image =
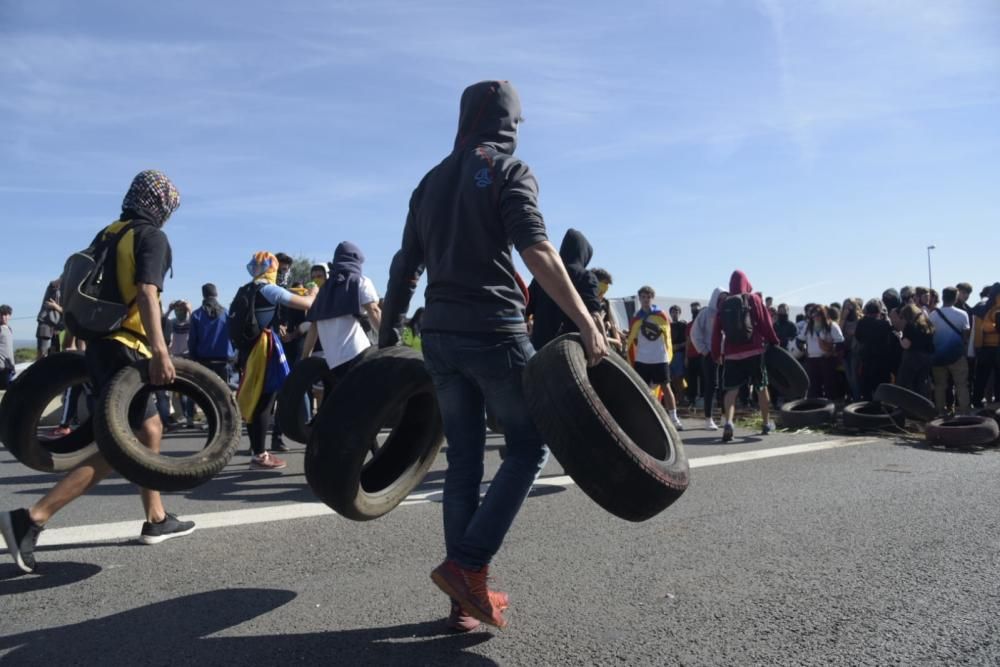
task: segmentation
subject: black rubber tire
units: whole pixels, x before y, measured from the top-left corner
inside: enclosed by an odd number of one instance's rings
[[[149,387],[149,360],[144,359],[118,372],[112,379],[100,398],[94,421],[95,433],[99,449],[110,465],[126,479],[144,488],[170,492],[187,490],[205,483],[223,469],[237,449],[242,431],[241,416],[232,391],[214,371],[196,362],[184,359],[173,359],[177,379],[161,388],[178,391],[190,397],[205,414],[208,427],[208,442],[200,452],[186,456],[166,456],[153,453],[141,443],[133,432],[128,419],[129,406],[138,395]]]
[[[875,401],[864,401],[849,404],[844,409],[842,416],[844,427],[861,430],[895,430],[905,426],[905,416],[901,409],[895,408],[891,409],[887,406]]]
[[[928,422],[925,428],[925,435],[928,443],[948,447],[966,447],[990,445],[1000,437],[1000,428],[995,420],[989,417],[975,416],[935,419]]]
[[[333,386],[333,379],[325,359],[320,357],[310,357],[297,362],[278,393],[277,402],[277,421],[283,435],[299,443],[308,443],[312,432],[312,423],[306,420],[304,397],[309,396],[311,399],[313,386],[320,383],[324,385],[324,397],[328,396]]]
[[[925,397],[901,386],[887,383],[882,383],[876,389],[873,396],[874,400],[900,408],[908,419],[921,422],[928,422],[936,418],[938,413],[934,403]]]
[[[318,498],[344,517],[358,521],[373,520],[386,514],[397,506],[422,482],[444,442],[443,425],[432,380],[424,364],[422,355],[411,348],[401,346],[377,350],[356,364],[337,384],[319,411],[305,454],[306,480]],[[397,414],[400,418],[370,461],[365,461],[379,433]]]
[[[769,345],[765,353],[765,364],[767,371],[769,383],[774,386],[783,398],[789,400],[801,399],[808,393],[809,385],[809,377],[801,363],[786,350],[779,346]]]
[[[567,473],[590,498],[613,515],[636,523],[651,518],[679,499],[689,485],[689,467],[680,438],[662,406],[653,399],[646,384],[624,359],[612,353],[595,367],[589,368],[577,333],[554,338],[528,362],[523,378],[526,401],[531,415],[553,454]]]
[[[779,412],[782,427],[796,429],[829,424],[834,422],[835,405],[832,400],[821,398],[808,398],[785,402]]]
[[[20,374],[7,390],[0,405],[0,439],[13,456],[28,467],[41,472],[64,472],[72,469],[98,451],[94,441],[93,419],[88,415],[69,435],[58,438],[39,440],[37,433],[38,425],[47,406],[70,387],[88,382],[89,378],[83,352],[67,351],[49,355],[35,362]]]

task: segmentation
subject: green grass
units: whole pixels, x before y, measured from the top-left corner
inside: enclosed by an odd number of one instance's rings
[[[34,361],[37,355],[37,350],[33,348],[19,348],[15,350],[15,363],[21,363],[30,361]]]

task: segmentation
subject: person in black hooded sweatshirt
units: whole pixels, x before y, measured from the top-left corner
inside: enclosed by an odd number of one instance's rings
[[[537,182],[526,164],[513,157],[521,115],[520,101],[514,87],[507,81],[484,81],[468,87],[462,94],[458,132],[452,152],[426,174],[412,194],[400,249],[392,260],[378,347],[397,345],[412,294],[426,266],[428,276],[422,325],[422,348],[427,368],[433,380],[448,442],[443,507],[446,559],[430,575],[435,584],[453,600],[449,627],[465,632],[484,622],[503,628],[508,595],[487,589],[488,568],[547,457],[547,449],[526,409],[522,380],[523,370],[534,351],[528,338],[524,316],[525,298],[517,279],[511,252],[512,244],[544,291],[579,328],[588,363],[595,366],[608,352],[604,333],[580,298],[558,253],[549,241],[537,202]],[[484,498],[479,497],[484,472],[485,406],[504,425],[507,453]]]
[[[592,247],[583,234],[575,229],[569,229],[564,236],[559,252],[571,281],[588,311],[596,318],[601,319],[601,299],[599,293],[598,279],[594,273],[586,268],[593,255]],[[539,350],[559,335],[580,330],[573,322],[545,292],[538,283],[537,279],[532,279],[528,289],[528,302],[525,314],[533,318],[530,340],[535,350]]]

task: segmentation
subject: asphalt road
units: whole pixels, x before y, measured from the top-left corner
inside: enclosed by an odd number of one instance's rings
[[[168,509],[200,521],[195,534],[150,547],[135,543],[142,512],[133,486],[120,479],[108,480],[55,518],[40,541],[38,575],[21,575],[5,554],[0,562],[0,664],[163,664],[499,665],[1000,664],[1000,452],[955,453],[886,440],[839,440],[818,433],[739,438],[734,445],[719,445],[714,434],[690,429],[684,436],[692,467],[692,486],[679,502],[650,521],[631,525],[597,508],[551,461],[494,563],[495,587],[510,593],[509,629],[452,636],[441,631],[448,602],[427,577],[442,556],[439,502],[443,455],[415,499],[380,520],[359,524],[316,509],[302,475],[301,451],[288,454],[289,468],[276,473],[249,472],[246,457],[237,457],[217,479],[191,492],[167,496]],[[29,471],[0,452],[0,508],[28,505],[58,477]],[[498,437],[489,438],[488,472],[496,470]]]

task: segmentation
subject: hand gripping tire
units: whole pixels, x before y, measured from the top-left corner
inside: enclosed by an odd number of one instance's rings
[[[832,400],[821,398],[813,398],[811,399],[801,399],[785,402],[780,409],[780,420],[783,427],[796,429],[827,424],[831,424],[834,420],[835,405]]]
[[[552,452],[566,472],[589,497],[611,514],[636,523],[651,518],[678,500],[689,485],[689,467],[680,438],[662,406],[653,399],[646,384],[624,359],[614,354],[607,356],[596,367],[588,367],[578,333],[554,339],[531,358],[524,372],[524,391],[529,412]]]
[[[186,456],[164,456],[152,452],[138,440],[129,423],[129,408],[135,398],[149,389],[149,360],[143,359],[119,371],[112,379],[100,398],[94,421],[95,432],[99,450],[111,466],[128,480],[144,488],[170,492],[188,490],[208,481],[224,468],[236,450],[239,443],[242,429],[240,413],[232,391],[213,371],[196,362],[183,359],[173,359],[177,379],[161,388],[178,391],[190,397],[205,414],[208,427],[208,442],[202,451]]]
[[[874,400],[896,407],[902,410],[907,418],[921,422],[928,422],[934,419],[938,414],[935,405],[927,398],[901,386],[887,383],[882,383],[876,389],[873,396]]]
[[[422,482],[444,442],[443,425],[432,381],[420,353],[408,347],[391,347],[374,352],[356,364],[335,386],[329,400],[325,400],[314,423],[305,458],[306,480],[316,495],[339,514],[352,520],[365,521],[378,518],[395,508],[415,488]],[[397,414],[400,418],[370,461],[365,460],[381,429],[389,424]]]
[[[313,386],[320,383],[324,384],[324,398],[329,395],[333,385],[332,377],[326,359],[319,357],[310,357],[296,362],[280,390],[277,399],[277,418],[282,434],[297,442],[308,443],[312,430],[312,424],[306,418],[305,400],[311,400]]]
[[[990,445],[1000,437],[1000,428],[995,420],[988,417],[976,416],[966,416],[962,417],[935,419],[927,423],[925,433],[928,443],[948,447],[966,447]]]
[[[862,430],[895,430],[905,425],[905,414],[898,408],[892,409],[878,402],[872,401],[870,402],[858,402],[847,405],[844,409],[843,416],[844,427]]]
[[[769,384],[774,386],[783,398],[793,400],[805,397],[809,388],[809,377],[801,363],[786,350],[779,346],[769,345],[765,352],[765,366],[767,370]]]
[[[49,439],[39,439],[37,433],[38,426],[47,407],[70,387],[88,382],[89,378],[83,352],[67,351],[49,355],[35,362],[19,375],[7,390],[0,405],[0,439],[13,456],[26,466],[41,472],[64,472],[70,470],[97,452],[92,419],[89,415],[67,436]]]

